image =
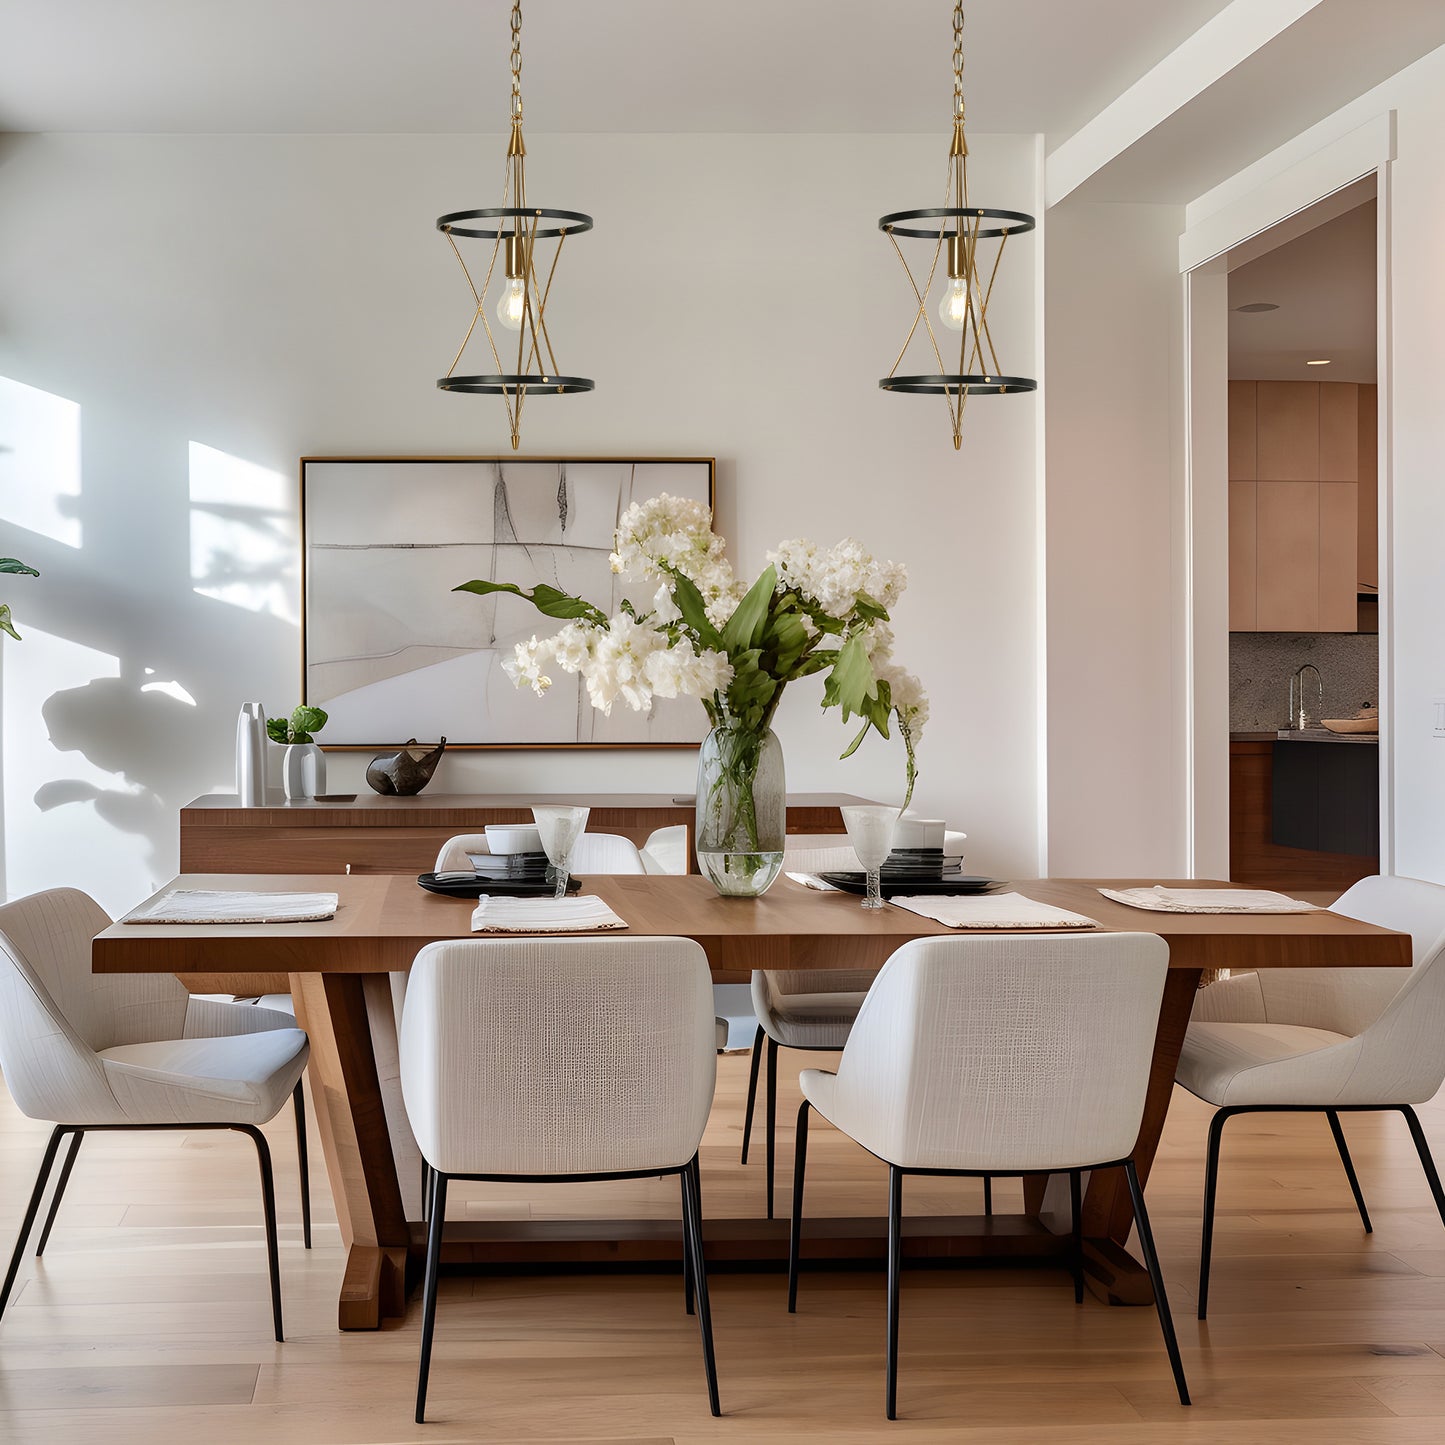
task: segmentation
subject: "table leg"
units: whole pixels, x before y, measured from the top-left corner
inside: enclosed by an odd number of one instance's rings
[[[1133,1227],[1132,1208],[1123,1169],[1095,1170],[1088,1176],[1083,1208],[1083,1227],[1086,1264],[1085,1280],[1093,1294],[1111,1304],[1152,1305],[1153,1295],[1145,1268],[1125,1247]],[[1170,969],[1167,975],[1145,1104],[1134,1156],[1141,1185],[1147,1180],[1167,1116],[1180,1054],[1199,983],[1201,970]],[[1064,1198],[1065,1176],[1057,1175],[1024,1180],[1025,1208],[1032,1217],[1055,1213],[1050,1225],[1057,1229],[1067,1228],[1067,1205]]]
[[[387,976],[292,974],[292,994],[300,1023],[312,1043],[309,1064],[314,1106],[337,1214],[348,1255],[337,1318],[341,1330],[372,1329],[404,1313],[409,1231],[389,1125],[400,1104],[395,1085],[395,1033]]]

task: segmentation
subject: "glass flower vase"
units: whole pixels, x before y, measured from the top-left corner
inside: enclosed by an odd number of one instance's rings
[[[696,850],[700,869],[724,896],[758,897],[770,887],[782,870],[786,829],[786,801],[783,757],[780,741],[770,729],[752,730],[724,720],[710,732],[700,749],[696,803]]]

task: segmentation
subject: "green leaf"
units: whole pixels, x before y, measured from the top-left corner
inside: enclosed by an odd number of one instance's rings
[[[8,604],[0,604],[0,630],[6,633],[17,641],[21,640],[21,636],[15,628],[11,620],[11,610]]]
[[[539,584],[529,592],[512,583],[497,583],[474,579],[457,587],[453,591],[466,591],[482,596],[494,593],[509,593],[529,602],[545,615],[564,620],[585,620],[598,625],[606,625],[607,617],[600,609],[582,599],[563,592],[546,584]]]
[[[323,710],[314,706],[298,705],[294,710],[290,719],[290,730],[297,734],[305,733],[309,735],[321,730],[328,720],[328,714]]]
[[[869,622],[889,620],[889,614],[881,605],[865,593],[859,591],[854,608],[854,613],[859,619]]]
[[[672,569],[668,569],[668,575],[671,581],[674,601],[685,622],[706,648],[717,651],[725,650],[721,635],[707,616],[706,605],[701,593],[691,579]]]
[[[739,603],[722,631],[722,638],[725,649],[730,653],[739,648],[755,647],[759,645],[777,581],[775,566],[770,564]]]
[[[870,659],[860,636],[855,635],[848,639],[838,651],[836,663],[825,682],[824,707],[840,705],[845,723],[853,715],[867,716],[864,704],[877,698],[879,685],[874,675]]]
[[[0,574],[15,574],[39,577],[39,571],[20,562],[14,558],[0,558]]]
[[[840,756],[840,760],[846,760],[857,750],[867,735],[872,725],[871,722],[865,725],[852,742]]]
[[[271,741],[281,744],[286,744],[289,739],[289,729],[287,720],[283,718],[268,718],[266,724],[266,732]]]

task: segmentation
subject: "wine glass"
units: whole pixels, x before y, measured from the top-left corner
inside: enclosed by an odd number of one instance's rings
[[[565,898],[572,856],[577,841],[584,832],[591,808],[575,806],[540,806],[532,809],[534,820],[539,832],[542,844],[555,875],[555,899]]]
[[[841,810],[851,846],[866,873],[866,894],[862,903],[863,908],[875,909],[884,906],[881,894],[881,868],[892,849],[895,825],[900,814],[900,808],[878,805],[843,806]]]

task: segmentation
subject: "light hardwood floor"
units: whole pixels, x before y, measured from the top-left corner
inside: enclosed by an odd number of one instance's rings
[[[1245,1116],[1227,1130],[1210,1322],[1193,1319],[1203,1145],[1210,1110],[1179,1092],[1148,1191],[1195,1402],[1191,1412],[1177,1406],[1152,1311],[1075,1304],[1065,1275],[1008,1268],[906,1274],[903,1295],[899,1423],[882,1416],[883,1279],[879,1273],[804,1275],[797,1316],[786,1314],[781,1276],[713,1276],[713,1300],[724,1419],[708,1417],[697,1336],[675,1276],[450,1279],[443,1285],[427,1427],[411,1423],[418,1327],[343,1336],[333,1326],[342,1255],[323,1177],[316,1181],[316,1249],[301,1250],[289,1110],[268,1131],[277,1157],[287,1344],[271,1342],[254,1154],[244,1139],[217,1133],[91,1136],[44,1261],[28,1264],[0,1331],[0,1440],[20,1445],[288,1444],[371,1445],[410,1440],[701,1445],[705,1442],[889,1441],[1157,1445],[1178,1440],[1223,1445],[1433,1445],[1445,1435],[1445,1238],[1399,1116],[1347,1116],[1345,1123],[1376,1227],[1363,1236],[1322,1117]],[[675,1182],[528,1191],[456,1186],[453,1215],[674,1214]],[[721,1058],[718,1100],[703,1148],[705,1209],[719,1215],[762,1206],[762,1164],[737,1165],[747,1056]],[[810,1141],[809,1213],[876,1213],[884,1207],[883,1171],[862,1152],[820,1125]],[[48,1128],[20,1117],[0,1090],[0,1257],[8,1254]],[[980,1207],[977,1185],[911,1180],[904,1207],[922,1212]],[[783,1054],[781,1120],[793,1118],[798,1056]],[[1445,1095],[1420,1115],[1445,1163]],[[792,1128],[781,1130],[780,1183],[787,1187]],[[1016,1209],[1017,1183],[997,1185],[997,1208]]]

